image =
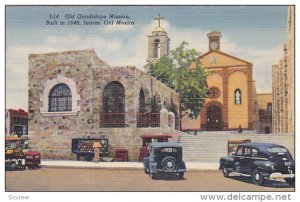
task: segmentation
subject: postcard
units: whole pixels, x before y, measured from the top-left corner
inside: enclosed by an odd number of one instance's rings
[[[271,193],[270,198],[261,200],[288,200],[295,187],[295,5],[250,5],[88,5],[5,5],[6,98],[5,113],[5,191],[10,193],[41,192],[225,192],[222,200],[251,200],[251,192],[281,192],[276,199]],[[8,200],[22,200],[16,194]],[[213,200],[207,196],[201,195],[201,200]]]

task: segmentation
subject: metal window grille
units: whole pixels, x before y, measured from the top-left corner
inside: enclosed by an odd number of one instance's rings
[[[104,88],[103,94],[102,107],[102,113],[100,113],[100,127],[109,128],[114,128],[125,127],[125,89],[121,83],[116,81],[114,81],[110,83]]]
[[[72,111],[72,95],[69,87],[65,84],[57,84],[51,91],[49,97],[49,112]]]
[[[120,128],[125,127],[125,113],[100,113],[100,127],[103,128]]]
[[[137,126],[138,128],[151,127],[160,127],[160,113],[137,113]]]

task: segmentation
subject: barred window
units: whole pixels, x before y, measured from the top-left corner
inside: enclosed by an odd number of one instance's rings
[[[113,81],[105,86],[105,87],[102,94],[103,99],[102,102],[102,112],[100,115],[100,127],[103,128],[116,128],[125,127],[125,89],[123,85],[119,82],[117,81]]]
[[[103,112],[106,113],[124,113],[125,111],[125,89],[121,83],[116,81],[114,81],[105,86],[103,93]]]
[[[69,87],[65,84],[59,84],[55,86],[54,86],[49,95],[49,112],[72,111],[72,95]]]

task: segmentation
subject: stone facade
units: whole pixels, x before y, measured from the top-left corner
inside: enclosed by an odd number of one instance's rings
[[[124,148],[129,150],[129,156],[130,160],[136,160],[138,157],[138,151],[141,144],[141,140],[140,135],[149,132],[160,132],[177,133],[174,129],[179,127],[179,95],[174,91],[137,68],[133,67],[112,67],[97,57],[93,49],[86,50],[70,51],[42,54],[33,54],[29,55],[29,130],[30,146],[42,152],[44,158],[56,158],[71,159],[75,157],[71,154],[71,139],[90,136],[97,137],[104,135],[109,139],[110,149],[112,156],[115,148]],[[115,82],[124,89],[124,102],[122,103],[123,109],[120,114],[115,115],[109,111],[104,115],[112,115],[116,117],[124,116],[124,122],[120,123],[115,127],[104,125],[105,120],[102,116],[106,106],[104,98],[106,87]],[[71,94],[70,105],[71,110],[55,111],[49,111],[50,103],[50,94],[55,87],[60,84],[68,85]],[[150,113],[153,105],[155,99],[156,111],[160,119],[159,125],[156,125],[157,128],[146,128],[138,125],[139,114]],[[166,117],[173,119],[174,125],[168,123],[168,121],[162,122],[162,114],[159,112],[163,109],[171,115]],[[143,90],[144,110],[140,111],[141,107],[140,102],[141,94]],[[112,93],[107,96],[113,96]],[[160,125],[160,123],[169,125]]]
[[[289,6],[288,16],[287,41],[287,62],[288,70],[287,68],[288,74],[289,87],[288,96],[288,132],[290,133],[294,133],[295,124],[295,85],[294,87],[295,79],[295,57],[294,59],[295,51],[295,6]]]
[[[290,5],[288,9],[287,32],[287,36],[286,43],[283,50],[283,58],[279,60],[278,64],[272,66],[272,81],[273,103],[273,115],[272,119],[273,131],[275,133],[294,133],[294,124],[295,120],[294,117],[295,107],[294,103],[295,95],[295,88],[294,84],[295,82],[294,78],[295,76],[294,71],[295,67],[294,60],[295,46],[294,48],[295,42],[295,7]]]
[[[220,41],[221,33],[214,31],[208,34],[209,42],[209,51],[200,56],[199,59],[204,68],[208,71],[207,82],[209,90],[208,96],[205,100],[205,102],[198,119],[190,119],[185,116],[182,120],[182,130],[212,130],[216,131],[221,130],[237,130],[240,124],[242,128],[253,130],[255,119],[254,113],[255,105],[255,83],[253,79],[252,67],[252,63],[230,55],[220,51]]]

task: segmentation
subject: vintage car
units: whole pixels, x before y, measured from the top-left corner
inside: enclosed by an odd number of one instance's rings
[[[186,172],[186,167],[184,161],[182,161],[182,148],[180,144],[179,143],[171,142],[158,142],[150,144],[150,151],[148,155],[144,158],[143,162],[145,173],[149,175],[152,179],[156,179],[159,173],[170,173],[177,174],[180,179],[182,179],[184,175],[184,172]]]
[[[235,153],[228,157],[224,157],[220,159],[220,165],[219,169],[223,171],[224,177],[228,177],[231,172],[236,172],[245,175],[251,176],[253,183],[257,185],[262,185],[266,178],[274,179],[279,178],[284,178],[287,183],[293,185],[295,181],[295,163],[291,155],[288,150],[284,147],[280,145],[268,143],[245,143],[238,146]]]

